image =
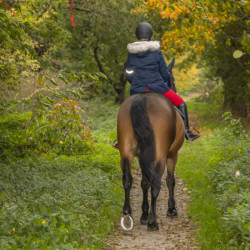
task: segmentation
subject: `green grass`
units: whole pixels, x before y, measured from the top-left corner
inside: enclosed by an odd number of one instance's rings
[[[117,117],[118,111],[120,106],[114,104],[114,100],[111,100],[107,102],[100,98],[99,98],[84,104],[84,110],[86,110],[87,117],[88,119],[88,123],[93,132],[95,139],[96,140],[112,144],[113,141],[116,140],[116,135]]]
[[[199,120],[201,120],[201,127],[212,129],[215,129],[219,127],[221,128],[223,127],[222,120],[221,115],[222,117],[222,112],[219,105],[214,105],[203,102],[189,102],[187,103],[188,111],[191,112],[195,113],[198,117]]]
[[[114,226],[114,222],[121,212],[123,196],[119,158],[119,154],[111,145],[116,136],[116,119],[118,107],[114,107],[112,102],[104,104],[99,100],[94,100],[82,106],[86,111],[87,117],[91,118],[91,127],[95,142],[93,147],[79,155],[72,156],[58,155],[54,153],[21,157],[17,158],[8,157],[0,161],[0,249],[80,249],[101,249],[104,245],[104,239]],[[16,128],[21,125],[15,124]],[[9,125],[8,121],[5,126]]]
[[[191,200],[189,207],[189,214],[197,228],[197,240],[201,249],[249,249],[244,247],[249,245],[249,214],[245,208],[250,205],[246,195],[249,191],[249,185],[247,179],[247,169],[247,163],[249,158],[243,148],[247,146],[247,141],[244,142],[243,138],[247,138],[246,133],[238,120],[227,118],[228,124],[223,123],[221,118],[216,115],[216,111],[210,104],[194,102],[188,103],[189,111],[196,112],[198,119],[200,119],[203,133],[202,137],[193,142],[185,142],[183,149],[179,154],[176,170],[178,177],[182,178],[186,186],[190,190]],[[239,168],[242,174],[241,181],[236,182],[234,174]],[[233,159],[229,158],[233,156]]]
[[[0,212],[0,249],[17,249],[25,247],[27,249],[37,249],[42,247],[46,249],[72,249],[83,248],[98,249],[103,246],[102,240],[105,236],[113,227],[113,220],[116,215],[120,213],[121,194],[117,182],[118,173],[117,168],[112,171],[117,175],[111,175],[107,169],[102,170],[101,162],[92,160],[85,156],[73,157],[60,156],[52,159],[24,159],[10,163],[0,164],[1,171],[0,180],[1,184],[0,203],[1,207]]]
[[[209,182],[208,175],[211,170],[211,166],[209,163],[215,159],[217,154],[218,148],[220,148],[221,142],[214,134],[210,134],[192,143],[186,142],[184,146],[183,151],[179,153],[179,156],[176,170],[178,177],[182,178],[187,187],[191,192],[191,202],[189,205],[189,212],[192,219],[196,224],[198,231],[197,239],[202,249],[225,249],[222,244],[226,244],[226,238],[220,220],[221,213],[218,208],[215,195]]]

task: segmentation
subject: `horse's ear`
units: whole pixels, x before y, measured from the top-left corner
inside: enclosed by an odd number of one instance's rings
[[[168,66],[168,69],[171,71],[174,66],[175,62],[175,58],[174,57]]]

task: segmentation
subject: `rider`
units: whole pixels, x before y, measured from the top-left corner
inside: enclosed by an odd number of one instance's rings
[[[189,130],[189,126],[187,108],[186,104],[180,96],[170,89],[171,86],[170,73],[166,64],[163,56],[160,50],[160,42],[156,41],[150,41],[153,34],[153,30],[150,24],[143,22],[138,25],[136,29],[136,36],[139,41],[132,43],[128,44],[127,48],[129,53],[128,58],[126,64],[126,76],[131,85],[130,90],[130,95],[141,93],[148,91],[152,91],[163,95],[172,102],[175,107],[181,112],[184,118],[185,131],[185,135],[186,139],[192,141],[198,138],[200,136],[193,133]]]

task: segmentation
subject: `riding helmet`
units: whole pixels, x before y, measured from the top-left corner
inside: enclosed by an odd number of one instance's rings
[[[135,34],[136,34],[136,36],[139,40],[144,39],[150,40],[153,35],[153,31],[152,26],[148,23],[144,22],[142,23],[141,23],[137,26]]]

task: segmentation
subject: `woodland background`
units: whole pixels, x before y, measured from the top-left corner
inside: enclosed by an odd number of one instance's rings
[[[154,40],[160,40],[166,61],[176,58],[174,73],[178,92],[182,97],[197,92],[200,96],[188,104],[190,111],[196,114],[203,137],[195,146],[187,146],[183,154],[179,173],[193,193],[190,214],[200,229],[198,239],[200,246],[214,246],[222,244],[226,247],[248,249],[250,243],[249,160],[250,146],[248,142],[250,111],[250,3],[246,0],[198,0],[150,0],[146,1],[120,0],[29,0],[0,1],[0,205],[0,247],[7,249],[23,247],[34,249],[38,247],[58,247],[67,249],[84,247],[99,248],[103,246],[103,240],[113,227],[116,216],[120,213],[123,193],[121,189],[118,153],[109,146],[116,140],[116,116],[119,105],[129,94],[129,87],[124,75],[124,65],[127,55],[127,43],[136,41],[134,31],[139,22],[145,21],[151,23],[154,29]],[[208,204],[212,206],[210,212],[214,214],[213,222],[204,216]],[[201,148],[204,153],[195,163],[188,160],[193,153],[196,157]],[[211,199],[217,201],[214,205],[210,204]],[[203,184],[197,180],[202,176]],[[206,166],[198,163],[207,161]],[[203,210],[197,204],[203,204]]]

